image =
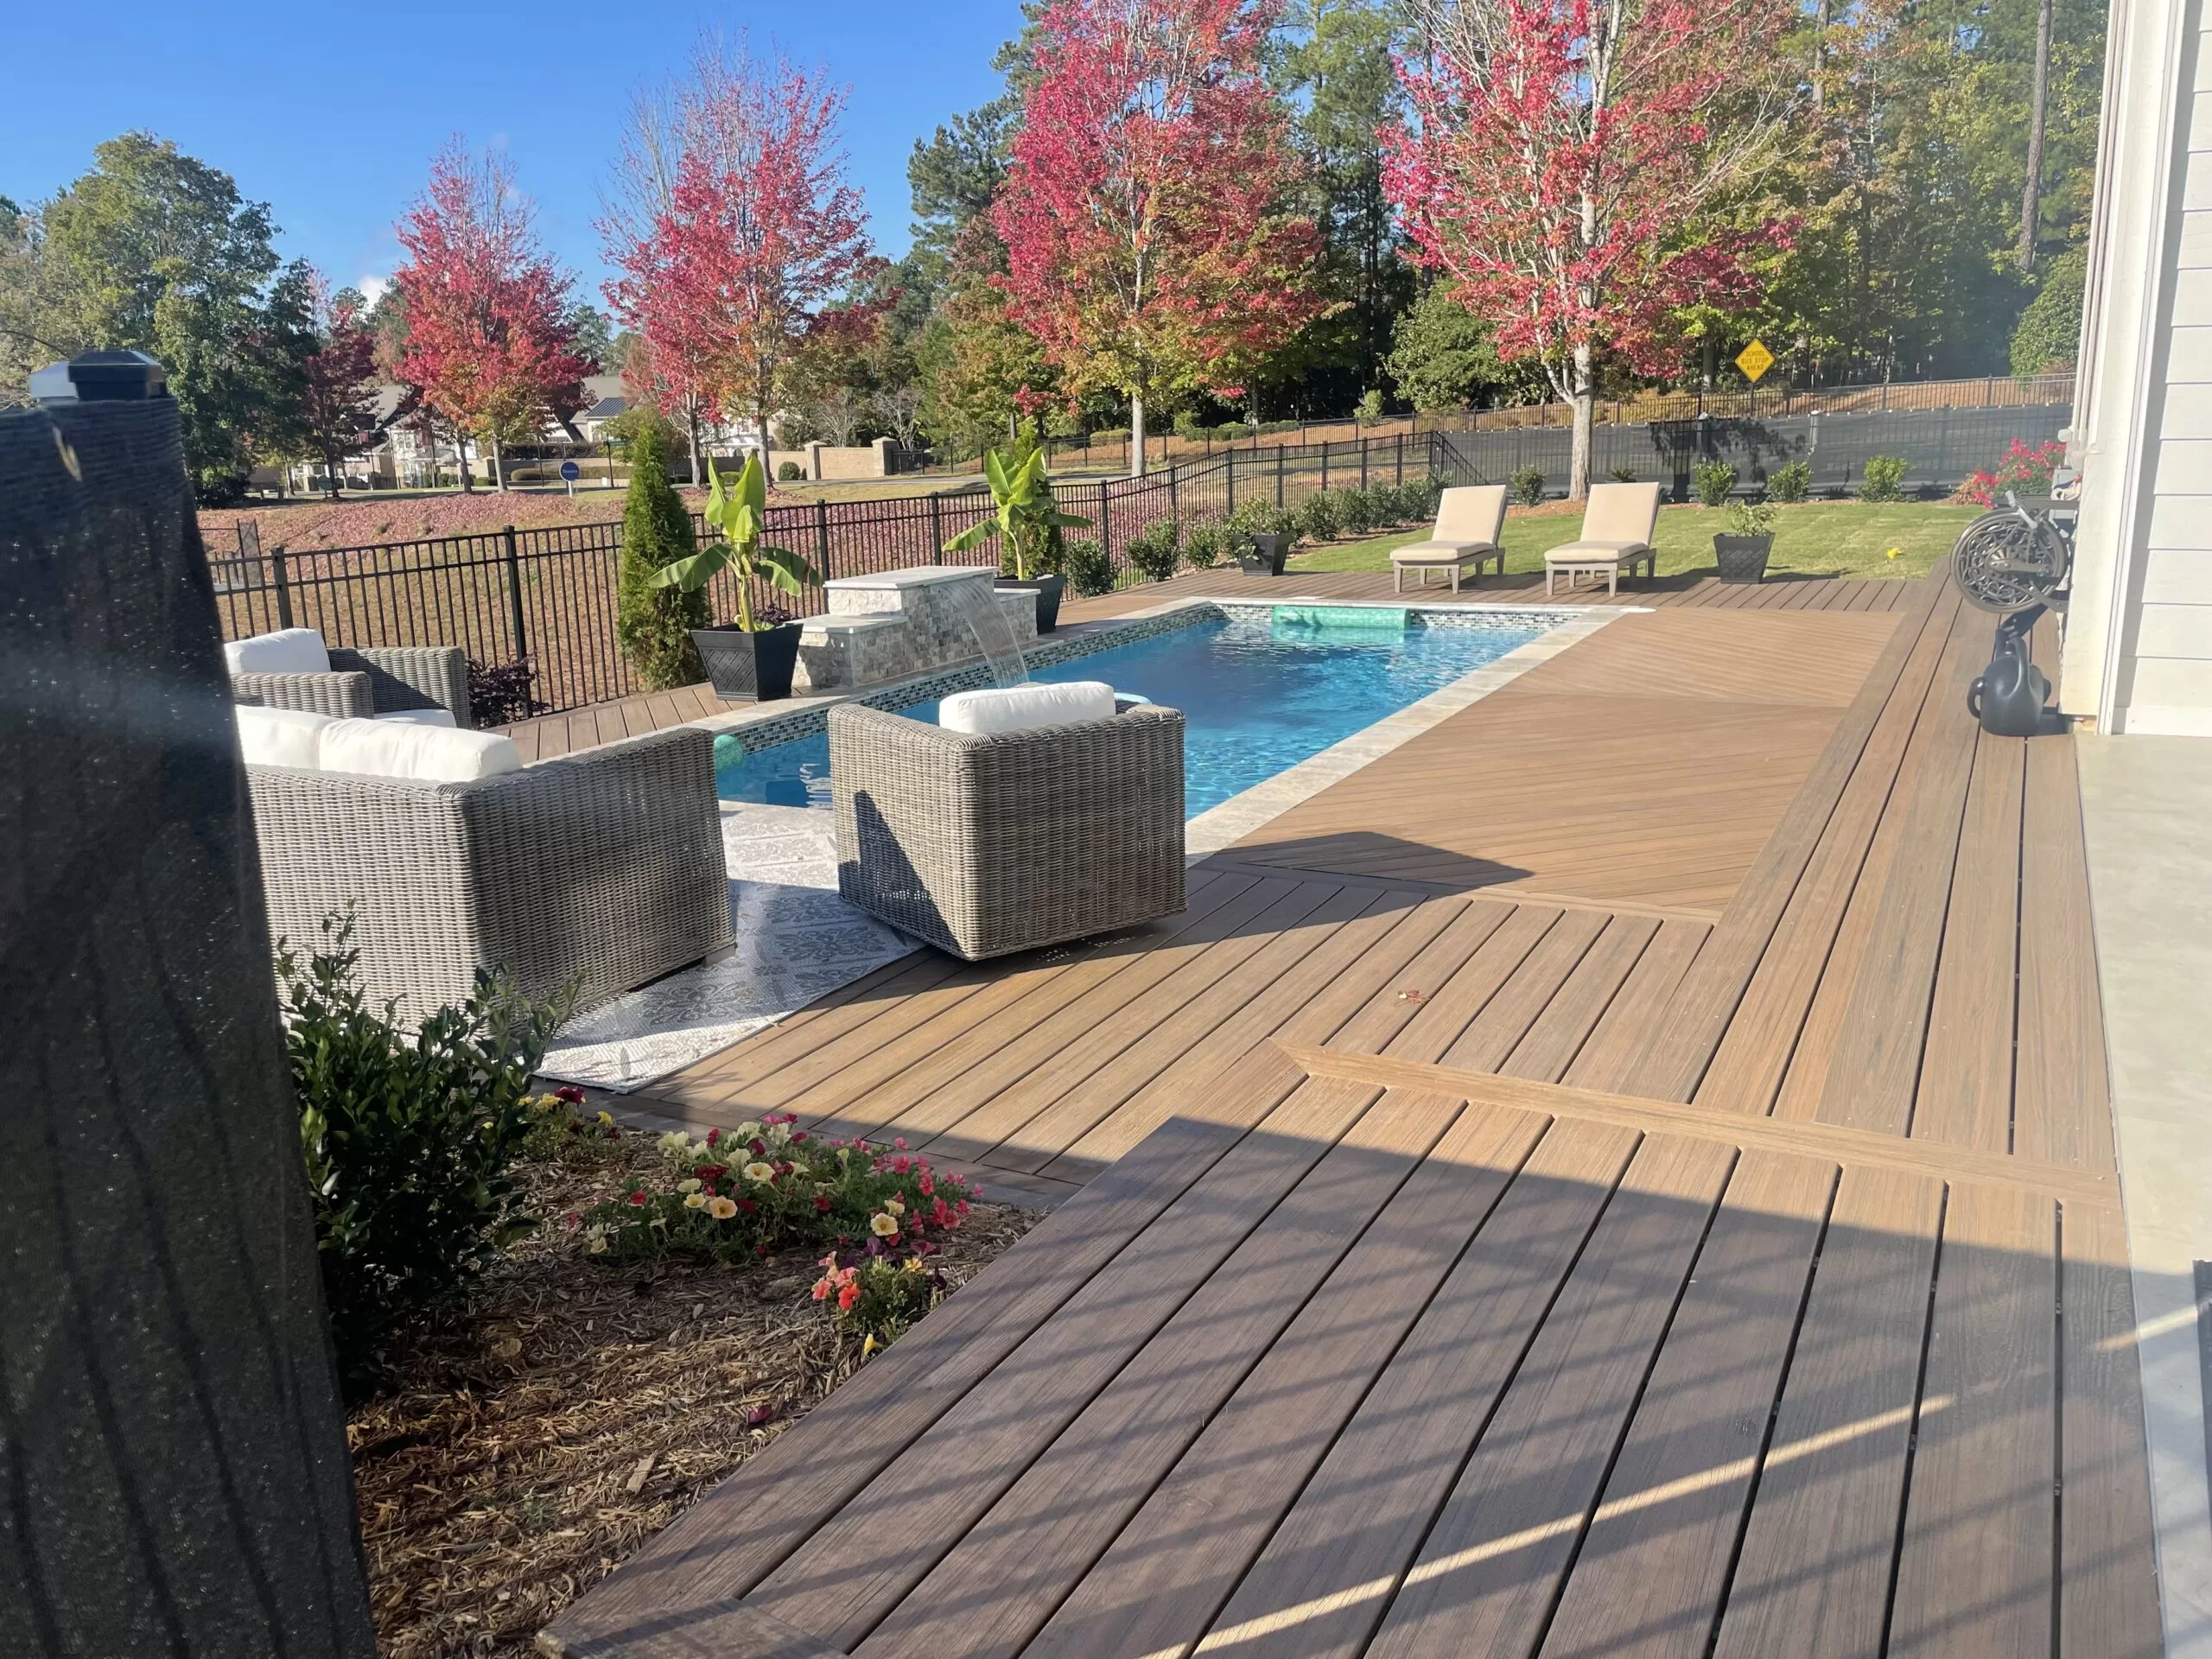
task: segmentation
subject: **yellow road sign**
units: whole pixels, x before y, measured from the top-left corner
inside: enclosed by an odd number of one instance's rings
[[[1757,383],[1777,359],[1762,341],[1755,338],[1735,359],[1736,365],[1751,382]]]

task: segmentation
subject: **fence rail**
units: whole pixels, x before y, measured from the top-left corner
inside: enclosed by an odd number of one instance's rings
[[[617,627],[620,522],[563,525],[333,550],[262,550],[250,519],[239,526],[237,553],[210,560],[226,637],[235,639],[286,626],[315,627],[332,645],[460,645],[477,664],[530,664],[536,698],[556,712],[630,695],[642,689],[620,648]],[[1162,521],[1217,518],[1256,497],[1288,509],[1323,489],[1399,482],[1433,473],[1453,483],[1503,481],[1525,467],[1546,473],[1550,494],[1563,492],[1570,434],[1556,428],[1397,433],[1302,443],[1241,445],[1137,478],[1065,479],[1058,487],[1063,506],[1086,517],[1123,586],[1139,580],[1127,556],[1130,543]],[[1948,489],[1975,467],[1993,465],[2013,436],[2032,442],[2055,435],[2070,411],[2047,406],[1668,421],[1599,429],[1593,477],[1618,471],[1662,480],[1683,499],[1697,461],[1730,460],[1751,488],[1785,460],[1808,460],[1817,491],[1850,488],[1872,454],[1904,455],[1912,486]],[[944,543],[990,514],[990,497],[980,489],[921,496],[779,505],[768,509],[766,540],[798,551],[826,579],[949,563],[993,565],[995,544],[948,556]],[[803,617],[828,608],[820,585],[794,596],[759,586],[752,602]],[[734,613],[734,578],[724,573],[709,591],[715,615]],[[716,534],[695,518],[702,545]]]

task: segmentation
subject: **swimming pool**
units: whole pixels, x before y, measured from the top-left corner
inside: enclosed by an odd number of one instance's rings
[[[1541,626],[1426,626],[1418,613],[1391,608],[1283,606],[1270,611],[1245,609],[1032,670],[1036,682],[1100,681],[1181,710],[1185,717],[1185,813],[1195,817],[1538,637]],[[717,771],[718,792],[724,800],[829,808],[830,801],[828,735],[817,734],[753,752]],[[930,700],[899,711],[934,724],[938,704]]]

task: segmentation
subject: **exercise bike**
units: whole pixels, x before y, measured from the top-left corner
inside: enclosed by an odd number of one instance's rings
[[[2064,610],[2069,599],[2075,530],[2078,517],[2078,474],[2063,468],[2054,474],[2051,496],[2024,499],[2007,491],[2005,507],[1987,512],[1965,528],[1953,550],[1952,574],[1968,605],[2000,617],[1989,666],[1968,688],[1967,706],[1984,730],[1998,735],[2029,737],[2050,729],[2048,678],[2032,663],[2028,643],[2035,624],[2048,609]]]

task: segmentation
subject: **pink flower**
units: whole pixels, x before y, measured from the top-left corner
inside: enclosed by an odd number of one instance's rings
[[[586,1098],[582,1089],[573,1085],[563,1085],[553,1091],[556,1098],[572,1105],[582,1105]]]
[[[711,1149],[718,1144],[721,1132],[719,1128],[710,1128],[705,1138],[705,1145]]]
[[[838,1305],[841,1311],[849,1310],[859,1300],[861,1293],[857,1283],[849,1282],[842,1287],[838,1294]]]
[[[629,1197],[629,1204],[634,1207],[643,1207],[647,1202],[647,1195],[643,1190],[638,1190],[632,1192]]]

